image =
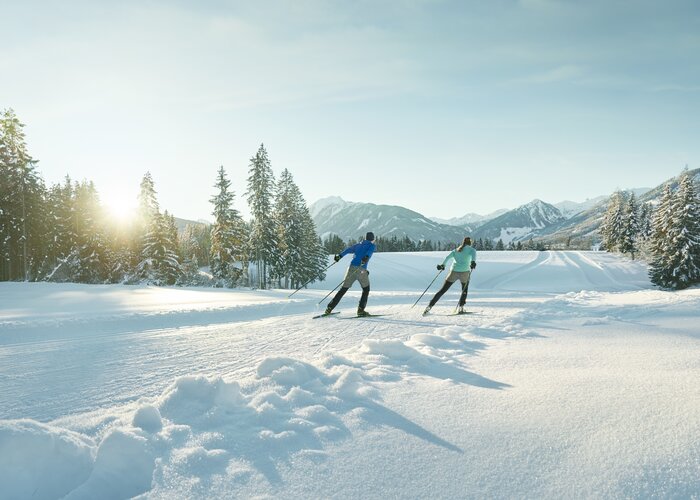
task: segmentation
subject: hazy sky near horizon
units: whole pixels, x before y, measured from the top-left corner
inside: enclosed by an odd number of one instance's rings
[[[276,174],[288,167],[309,203],[333,194],[349,200],[406,206],[429,216],[451,217],[515,207],[536,198],[554,203],[565,200],[582,201],[620,188],[653,187],[683,169],[700,167],[700,2],[695,0],[631,1],[498,0],[294,1],[74,0],[21,2],[0,0],[0,16],[4,21],[0,37],[0,108],[13,108],[24,123],[29,149],[48,184],[65,177],[94,180],[104,201],[134,203],[142,175],[152,172],[161,206],[182,218],[209,219],[216,171],[223,164],[233,184],[239,210],[248,213],[244,198],[250,158],[264,142]]]

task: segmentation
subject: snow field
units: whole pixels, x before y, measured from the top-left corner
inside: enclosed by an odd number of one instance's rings
[[[471,316],[449,316],[459,291],[455,286],[426,318],[410,306],[433,276],[442,254],[378,254],[371,268],[372,290],[369,308],[393,315],[369,320],[309,319],[318,300],[333,286],[302,292],[292,301],[283,300],[287,292],[202,291],[215,297],[210,304],[195,290],[170,289],[164,298],[159,289],[139,288],[144,304],[131,300],[129,287],[100,288],[72,285],[1,284],[0,295],[12,311],[0,310],[0,416],[0,473],[7,498],[125,498],[142,494],[150,498],[255,497],[472,498],[495,497],[697,497],[700,493],[700,394],[696,381],[700,376],[698,318],[700,290],[670,293],[644,289],[645,266],[603,254],[547,252],[483,252],[470,289]],[[34,316],[28,310],[71,296],[65,307]],[[342,318],[355,309],[358,293],[350,294],[341,302]],[[76,296],[97,298],[98,309]],[[335,278],[341,280],[344,267],[334,266]],[[90,320],[78,320],[84,310]]]

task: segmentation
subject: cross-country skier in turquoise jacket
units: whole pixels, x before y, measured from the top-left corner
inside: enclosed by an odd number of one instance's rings
[[[462,292],[459,302],[459,313],[464,313],[464,306],[466,302],[471,271],[476,267],[476,251],[471,245],[471,237],[465,237],[461,245],[447,255],[442,263],[437,265],[437,269],[442,271],[450,260],[454,261],[451,269],[442,287],[431,300],[429,304],[424,311],[422,315],[426,315],[453,283],[459,279],[462,286]]]

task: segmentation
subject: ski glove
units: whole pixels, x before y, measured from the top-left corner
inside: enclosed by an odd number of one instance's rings
[[[441,271],[445,269],[445,266],[442,264],[438,264],[437,266],[437,270]]]
[[[470,269],[475,269],[475,268],[477,265],[478,264],[474,261],[472,261],[470,265]]]
[[[334,261],[336,262],[340,261],[342,257],[341,256],[340,254],[336,254],[334,257]]]

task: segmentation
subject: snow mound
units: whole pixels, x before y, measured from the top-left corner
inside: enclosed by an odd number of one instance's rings
[[[146,405],[139,408],[135,414],[132,422],[134,426],[148,432],[155,433],[161,431],[163,426],[160,412],[157,408],[151,405]]]
[[[3,498],[32,498],[39,499],[63,497],[85,481],[90,475],[93,465],[94,443],[83,435],[63,429],[28,420],[0,420],[0,481]]]
[[[142,436],[127,429],[114,429],[108,433],[99,446],[91,475],[89,479],[65,498],[70,499],[115,498],[129,498],[146,492],[151,489],[152,479],[155,468],[156,453],[152,443],[148,437]]]

